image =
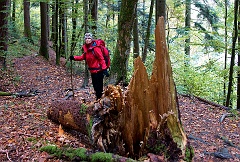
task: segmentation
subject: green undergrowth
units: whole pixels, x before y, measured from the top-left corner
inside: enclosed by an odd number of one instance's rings
[[[8,53],[6,55],[7,61],[10,61],[15,58],[19,58],[33,54],[38,54],[39,46],[37,40],[32,41],[35,43],[31,43],[30,41],[23,37],[23,38],[16,40],[14,40],[10,43],[9,44],[8,49]]]
[[[92,154],[88,156],[85,148],[79,148],[75,149],[67,147],[68,148],[61,147],[63,148],[60,148],[55,145],[47,145],[49,146],[45,146],[41,148],[40,147],[40,151],[44,151],[53,156],[54,156],[59,159],[71,160],[71,161],[76,159],[79,160],[83,161],[100,162],[113,162],[112,154],[110,153],[97,152]]]
[[[191,162],[194,156],[194,151],[193,147],[189,146],[191,147],[187,147],[185,152],[185,156],[184,160],[187,162]]]
[[[46,145],[48,146],[44,146],[40,148],[40,151],[43,151],[60,159],[63,158],[65,158],[69,160],[74,160],[72,159],[78,158],[82,161],[86,161],[87,160],[86,149],[82,148],[72,149],[74,148],[60,148],[55,145]]]
[[[127,162],[135,162],[137,161],[130,158],[128,158],[122,157],[118,155],[114,155],[111,153],[97,152],[93,153],[90,151],[88,151],[84,148],[73,148],[66,146],[61,148],[55,145],[48,145],[40,148],[40,151],[45,152],[46,152],[52,156],[53,156],[58,159],[60,159],[66,161],[79,161],[98,162],[116,162],[124,160]]]

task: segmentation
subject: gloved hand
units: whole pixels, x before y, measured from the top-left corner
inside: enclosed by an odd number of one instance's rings
[[[106,75],[104,76],[109,77],[109,74],[106,68],[104,71],[103,69],[103,75]]]
[[[74,56],[71,55],[70,58],[70,60],[74,60]]]

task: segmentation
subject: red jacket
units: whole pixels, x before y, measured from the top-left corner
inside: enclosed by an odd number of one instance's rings
[[[92,46],[92,45],[92,43],[88,49],[86,44],[85,43],[82,47],[84,52],[81,56],[74,56],[74,60],[77,61],[79,61],[86,60],[90,73],[96,73],[103,70],[107,69],[107,67],[104,58],[102,54],[101,48],[96,46]],[[95,41],[91,42],[93,43]]]

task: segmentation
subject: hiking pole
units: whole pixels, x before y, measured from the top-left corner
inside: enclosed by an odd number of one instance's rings
[[[73,70],[73,65],[72,60],[70,60],[71,64],[71,85],[73,98],[74,100],[74,93],[73,80],[73,72],[72,68]]]

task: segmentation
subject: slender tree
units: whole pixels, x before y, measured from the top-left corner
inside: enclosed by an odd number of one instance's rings
[[[106,18],[106,22],[105,27],[108,28],[110,20],[111,12],[111,11],[112,10],[107,10]],[[113,4],[109,1],[105,2],[107,3],[107,8],[111,9],[110,8],[112,7],[110,6],[114,6],[110,4]]]
[[[88,0],[84,0],[84,4],[83,8],[84,12],[84,18],[85,30],[84,28],[85,34],[88,30]],[[82,87],[84,87],[88,86],[89,80],[89,76],[90,78],[88,69],[87,64],[85,61],[85,66],[84,77],[84,81],[82,85]]]
[[[78,0],[72,0],[72,35],[71,46],[70,55],[73,55],[73,51],[75,47],[76,41],[76,37],[77,21],[77,16],[78,12],[76,3],[77,4],[78,4]]]
[[[54,29],[54,46],[56,54],[56,64],[59,65],[60,63],[60,59],[59,44],[58,42],[59,38],[59,30],[58,26],[59,22],[58,16],[59,18],[59,0],[56,0],[54,5],[55,5],[54,9],[55,8],[53,24],[55,26]]]
[[[59,24],[59,31],[60,29],[59,35],[60,43],[59,47],[60,55],[61,57],[65,57],[66,59],[67,55],[67,18],[66,14],[67,10],[65,2],[60,2],[59,19],[60,23]],[[59,59],[58,62],[60,62],[60,57],[57,59]]]
[[[152,20],[153,10],[154,4],[154,0],[151,0],[150,10],[148,22],[146,35],[145,40],[144,50],[142,56],[142,61],[145,62],[147,57],[147,51],[149,43],[150,31],[151,24]]]
[[[98,0],[90,0],[89,7],[90,12],[92,21],[91,29],[95,32],[96,32],[97,28],[98,11]]]
[[[111,74],[117,75],[116,82],[116,83],[123,82],[123,84],[127,84],[127,72],[128,60],[130,51],[131,39],[132,30],[134,22],[134,13],[136,10],[138,0],[134,0],[130,1],[126,0],[122,0],[121,4],[120,15],[118,25],[118,35],[117,46],[115,50],[111,67]]]
[[[228,36],[227,34],[228,30],[227,21],[228,13],[228,9],[227,5],[228,7],[227,3],[228,5],[228,0],[225,0],[224,3],[225,8],[224,23],[224,28],[225,34],[224,38],[225,42],[225,55],[224,66],[224,70],[228,69],[227,68],[227,63],[228,47]],[[223,91],[225,97],[226,95],[226,86],[227,76],[224,76],[224,80]],[[224,98],[223,105],[225,105],[226,101]]]
[[[28,0],[24,0],[23,4],[24,2],[24,35],[28,40],[30,42],[33,44],[32,36],[31,32],[30,17],[30,1]]]
[[[229,79],[227,95],[226,102],[226,106],[229,107],[230,103],[232,90],[233,80],[233,72],[234,72],[233,70],[235,62],[236,43],[238,35],[238,29],[237,25],[238,21],[238,10],[239,0],[235,0],[234,3],[234,21],[233,32],[232,45],[231,58],[229,74]]]
[[[52,2],[51,6],[51,10],[52,14],[51,15],[52,19],[50,20],[52,20],[51,23],[51,33],[50,40],[54,42],[55,42],[56,37],[55,39],[56,29],[56,13],[57,15],[56,10],[56,1]]]
[[[5,67],[6,69],[6,52],[8,49],[8,43],[7,45],[8,39],[8,30],[7,26],[8,22],[8,14],[9,0],[0,0],[0,63],[4,69]]]
[[[16,0],[12,0],[12,19],[11,17],[13,23],[14,21],[15,23],[16,17]]]
[[[157,22],[159,18],[159,17],[163,16],[166,23],[166,0],[156,0],[156,4],[155,15],[156,25],[157,23]]]
[[[238,71],[237,84],[237,109],[240,110],[240,71]],[[240,67],[240,34],[237,35],[238,39],[238,52],[237,50],[238,54],[238,67]],[[238,17],[240,17],[240,9],[239,0],[238,1]],[[240,31],[240,21],[238,18],[238,34]]]
[[[11,2],[12,2],[12,11],[11,15],[12,13],[11,17],[12,29],[13,27],[12,31],[13,29],[13,34],[14,32],[16,37],[17,36],[16,27],[16,21],[15,23],[16,17],[16,0],[12,0]],[[9,4],[11,5],[11,3]]]
[[[191,0],[186,0],[185,3],[185,29],[187,37],[185,40],[185,45],[184,49],[185,53],[185,66],[187,67],[189,63],[188,63],[190,56],[190,31],[191,25],[190,27],[191,17]]]
[[[140,49],[139,48],[139,36],[138,32],[139,34],[138,25],[138,19],[137,6],[136,9],[134,19],[133,34],[133,45],[134,43],[133,51],[133,55],[134,53],[133,57],[136,58],[139,56]]]
[[[48,46],[48,29],[47,24],[48,26],[47,19],[48,21],[47,16],[47,3],[45,2],[40,2],[40,6],[41,20],[41,41],[39,53],[47,59],[49,59]]]

